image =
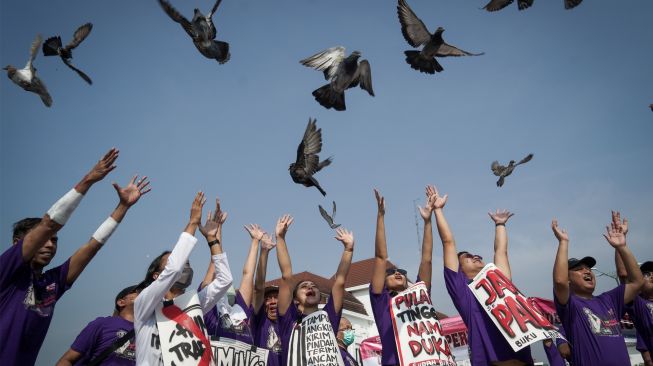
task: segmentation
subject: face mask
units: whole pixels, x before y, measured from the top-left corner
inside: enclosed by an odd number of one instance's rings
[[[178,280],[175,282],[173,286],[177,288],[184,289],[185,289],[191,285],[193,277],[193,270],[190,266],[189,262],[187,261]]]
[[[354,343],[355,337],[354,330],[352,329],[348,329],[343,332],[343,342],[345,346],[348,346]]]

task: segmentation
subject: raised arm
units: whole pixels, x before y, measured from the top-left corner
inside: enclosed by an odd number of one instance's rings
[[[265,234],[265,233],[257,224],[250,224],[249,226],[245,226],[246,231],[250,234],[251,240],[250,248],[243,268],[242,277],[239,291],[246,305],[248,306],[252,303],[253,291],[254,272],[256,266],[257,252],[259,244]]]
[[[352,232],[342,228],[338,228],[336,231],[336,239],[342,242],[344,249],[336,274],[331,294],[333,297],[333,301],[335,312],[339,314],[342,309],[342,307],[345,291],[345,286],[346,280],[353,257],[354,245],[354,237]]]
[[[615,261],[616,273],[619,279],[620,283],[625,284],[627,279],[627,272],[624,264],[618,251],[615,249]],[[624,236],[627,236],[628,228],[628,223],[627,219],[621,219],[620,212],[616,211],[612,211],[612,226],[619,226]]]
[[[554,264],[553,275],[554,294],[558,302],[562,305],[566,305],[569,299],[569,295],[570,291],[569,286],[568,261],[568,250],[569,238],[566,230],[559,228],[557,220],[552,220],[552,229],[555,236],[559,240],[558,248]]]
[[[421,281],[424,281],[426,285],[430,288],[432,280],[432,260],[433,244],[432,221],[432,214],[436,198],[435,187],[431,185],[426,187],[426,195],[427,201],[425,207],[419,207],[420,214],[424,221],[424,229],[422,247],[420,265],[418,274]]]
[[[98,162],[80,181],[76,186],[57,201],[46,213],[40,223],[25,236],[23,240],[22,253],[24,262],[30,262],[35,255],[48,241],[53,236],[63,227],[91,186],[102,179],[111,171],[116,168],[114,164],[119,154],[118,149],[112,148]]]
[[[443,212],[443,209],[447,201],[448,195],[440,196],[436,188],[434,186],[435,197],[434,206],[434,213],[436,220],[436,224],[443,248],[443,256],[444,266],[449,269],[456,272],[458,271],[459,264],[455,240]]]
[[[257,314],[264,303],[265,287],[266,276],[269,253],[276,245],[268,234],[265,234],[262,239],[260,245],[260,252],[256,271],[254,292],[253,301],[254,312]]]
[[[372,287],[372,292],[379,295],[383,290],[385,283],[385,274],[388,256],[387,250],[384,219],[385,211],[385,203],[384,198],[377,189],[374,189],[375,196],[377,203],[377,216],[375,240],[375,257],[371,283]]]
[[[146,177],[139,178],[135,175],[124,189],[114,182],[112,183],[117,192],[119,199],[119,203],[112,213],[96,231],[88,242],[81,247],[71,256],[67,278],[67,284],[71,286],[74,282],[109,238],[123,219],[128,211],[142,196],[150,191],[149,182]]]
[[[58,361],[55,366],[73,366],[76,362],[80,360],[83,355],[79,352],[76,351],[71,348],[70,347]]]
[[[497,210],[495,213],[488,213],[495,225],[494,256],[494,263],[508,279],[511,279],[511,271],[508,256],[508,239],[506,227],[507,222],[514,214],[506,210]]]
[[[277,246],[277,257],[282,276],[281,282],[279,287],[278,302],[278,312],[280,315],[284,315],[293,300],[292,295],[293,278],[292,265],[286,244],[285,237],[289,227],[293,223],[293,218],[289,215],[283,215],[277,222],[275,230]]]
[[[214,212],[209,211],[205,224],[198,227],[201,233],[205,238],[210,249],[211,255],[219,254],[223,253],[222,240],[222,228],[227,217],[227,213],[221,210],[219,198],[216,198],[216,208]],[[201,289],[205,287],[214,280],[215,274],[215,266],[212,259],[209,262],[209,266],[200,287]]]
[[[626,238],[621,227],[613,224],[612,226],[606,228],[608,233],[603,235],[610,245],[615,248],[615,249],[622,258],[627,274],[624,296],[624,303],[631,303],[639,293],[644,281],[642,273],[639,268],[636,260],[626,243]]]

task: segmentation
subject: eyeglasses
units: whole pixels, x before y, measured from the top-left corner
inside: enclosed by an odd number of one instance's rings
[[[407,271],[403,269],[395,268],[388,268],[390,269],[386,269],[386,276],[389,276],[394,274],[398,272],[399,273],[404,276],[408,275],[407,274]]]
[[[464,259],[473,259],[477,258],[479,260],[483,260],[483,257],[479,255],[475,255],[470,253],[464,253],[460,256]]]

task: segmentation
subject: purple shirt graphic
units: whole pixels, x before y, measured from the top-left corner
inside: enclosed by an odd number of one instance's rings
[[[268,357],[268,366],[281,366],[281,358],[282,350],[278,322],[272,322],[267,316],[267,315],[263,306],[259,311],[259,313],[253,315],[254,323],[254,345],[265,348],[269,350]]]
[[[49,327],[56,302],[71,287],[66,285],[66,278],[68,273],[69,259],[60,266],[51,269],[40,275],[34,275],[29,263],[24,263],[22,255],[22,240],[13,245],[0,256],[0,315],[0,359],[4,365],[33,365],[35,362]]]
[[[252,328],[250,325],[252,318],[252,310],[251,306],[247,306],[239,291],[237,291],[235,300],[234,309],[237,305],[245,314],[247,318],[237,325],[234,325],[228,314],[217,313],[219,305],[217,305],[204,315],[204,319],[207,329],[209,335],[212,336],[224,337],[240,341],[251,345],[254,344],[253,339]],[[223,300],[219,301],[226,301],[226,296]]]
[[[625,285],[621,285],[611,290],[587,300],[570,293],[568,304],[562,306],[555,297],[554,299],[557,311],[563,325],[566,334],[571,345],[572,361],[573,366],[591,366],[595,365],[610,366],[630,365],[628,353],[620,327],[620,318],[625,309],[624,302]]]
[[[468,330],[468,340],[471,363],[475,366],[485,366],[497,361],[504,361],[512,359],[520,360],[528,364],[533,363],[529,346],[517,352],[513,351],[511,347],[502,334],[481,306],[468,286],[469,280],[459,266],[457,273],[445,267],[444,272],[445,283],[453,303],[460,314]]]
[[[640,296],[637,296],[634,301],[626,306],[626,310],[629,314],[634,324],[637,331],[638,345],[641,343],[645,347],[638,346],[637,349],[641,351],[640,348],[653,349],[653,301],[646,300]]]
[[[85,365],[105,351],[107,348],[111,347],[113,343],[133,329],[133,323],[118,316],[112,316],[108,317],[100,317],[92,321],[82,330],[73,343],[70,348],[82,354],[82,358],[74,366]],[[133,335],[127,342],[110,354],[105,359],[100,365],[111,366],[135,366],[135,344]]]

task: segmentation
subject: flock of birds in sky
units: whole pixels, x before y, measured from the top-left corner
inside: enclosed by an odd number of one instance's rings
[[[359,86],[374,97],[371,68],[369,61],[361,58],[361,51],[353,51],[347,57],[343,46],[335,46],[299,61],[302,65],[321,71],[328,82],[311,93],[316,101],[325,108],[346,111],[345,90]],[[445,70],[436,58],[470,56],[479,56],[485,54],[468,52],[445,42],[442,36],[445,29],[438,27],[433,34],[413,11],[405,0],[398,0],[397,11],[403,37],[409,45],[415,48],[404,52],[406,62],[415,70],[428,74],[434,74]],[[44,83],[37,75],[34,61],[41,45],[44,56],[59,56],[67,67],[74,71],[90,85],[92,81],[90,77],[72,64],[72,51],[88,37],[93,27],[91,23],[86,23],[78,28],[74,33],[71,41],[64,46],[59,35],[49,38],[43,43],[39,34],[32,43],[29,58],[24,68],[20,69],[10,65],[4,68],[13,82],[25,90],[39,95],[46,106],[52,106],[52,99]],[[165,0],[157,0],[164,12],[186,32],[199,52],[206,58],[216,60],[220,65],[230,61],[229,43],[216,39],[217,31],[212,19],[222,0],[217,0],[206,16],[196,8],[190,21]],[[316,187],[324,197],[326,193],[314,175],[332,163],[332,157],[320,161],[319,157],[322,147],[321,129],[317,128],[315,119],[309,119],[303,138],[298,147],[296,161],[290,165],[289,170],[292,180],[307,187]],[[506,167],[495,161],[491,164],[491,171],[498,177],[497,186],[502,188],[505,178],[511,174],[516,167],[529,161],[534,157],[532,153],[516,163],[512,159]],[[492,12],[504,9],[515,0],[492,0],[483,7],[486,11]],[[331,215],[320,205],[320,213],[333,230],[339,226],[334,223],[336,208],[334,200]],[[532,7],[534,0],[517,0],[518,9],[523,10]],[[565,9],[571,9],[579,5],[583,0],[564,0]],[[653,111],[653,103],[649,106]]]

